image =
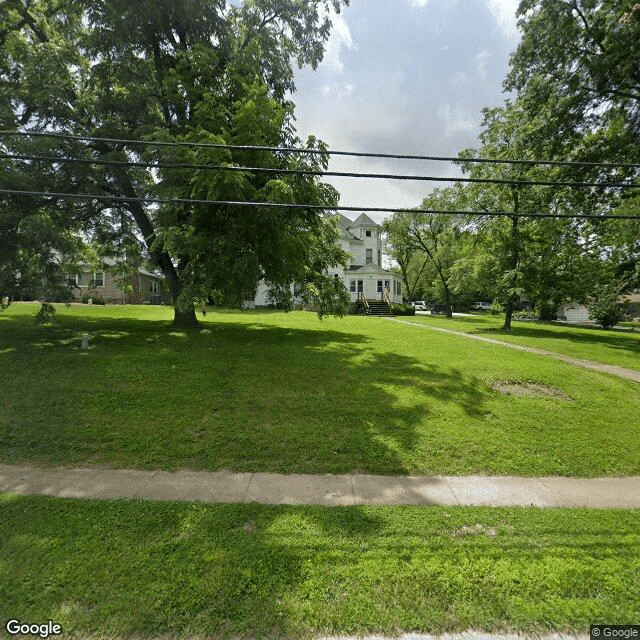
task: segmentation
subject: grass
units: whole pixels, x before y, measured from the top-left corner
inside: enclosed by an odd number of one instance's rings
[[[504,341],[555,352],[574,357],[636,370],[640,370],[640,333],[616,330],[605,330],[595,327],[584,327],[532,322],[513,321],[511,333],[499,331],[503,321],[502,316],[482,315],[457,316],[451,319],[440,316],[418,315],[406,319],[413,322],[447,328],[457,331],[485,336]],[[622,323],[633,327],[634,323]]]
[[[636,623],[640,617],[640,511],[568,509],[426,507],[341,507],[337,508],[156,502],[130,500],[104,501],[63,499],[40,496],[0,496],[0,620],[54,621],[62,625],[65,638],[310,638],[319,634],[396,633],[402,631],[445,632],[471,628],[497,632],[587,631],[590,622]]]
[[[314,473],[367,473],[428,475],[617,476],[640,475],[640,396],[637,384],[542,357],[373,318],[349,317],[319,321],[313,313],[219,312],[207,314],[202,332],[174,332],[170,327],[171,310],[160,307],[59,307],[59,324],[42,327],[33,323],[34,305],[13,305],[0,316],[0,364],[4,373],[0,394],[0,461],[7,463],[158,469],[193,469]],[[558,390],[564,397],[507,397],[492,388],[497,381],[532,381]],[[79,350],[80,338],[86,330],[92,337],[90,350]]]

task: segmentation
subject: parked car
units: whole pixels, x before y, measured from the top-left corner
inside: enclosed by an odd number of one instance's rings
[[[411,303],[415,310],[427,311],[427,305],[426,301],[415,301]]]
[[[430,308],[430,311],[432,315],[442,315],[446,313],[446,309],[447,309],[446,305],[442,304],[432,304]]]
[[[483,301],[474,301],[476,302],[472,302],[471,307],[472,310],[490,310],[491,306],[491,303]]]

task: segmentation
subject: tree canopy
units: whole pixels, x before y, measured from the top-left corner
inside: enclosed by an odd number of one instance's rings
[[[488,212],[505,211],[513,215],[493,217],[478,215],[463,222],[467,240],[455,251],[443,280],[443,300],[447,300],[447,292],[482,291],[505,306],[504,330],[510,328],[513,311],[523,300],[536,305],[540,319],[551,319],[562,300],[598,298],[603,291],[619,293],[640,284],[640,221],[603,219],[602,215],[640,214],[637,191],[612,188],[599,184],[624,181],[638,184],[640,156],[640,3],[624,0],[521,0],[517,11],[522,38],[512,57],[504,87],[513,94],[502,106],[484,109],[478,148],[459,153],[461,169],[473,179],[503,181],[499,183],[468,184],[460,188],[458,202],[447,197],[440,208],[459,211],[463,200],[471,210]],[[411,224],[398,224],[404,212],[394,217],[393,236],[395,246],[411,248],[413,263],[419,263]],[[497,160],[555,160],[589,164],[480,164],[469,161],[477,156]],[[422,204],[427,207],[452,190],[434,190]],[[589,181],[599,185],[586,188],[557,184]],[[422,253],[434,269],[438,261],[422,246]],[[550,185],[526,185],[527,180],[555,183]],[[590,216],[584,221],[571,217],[577,213]],[[558,215],[554,218],[535,217],[535,213]],[[605,163],[626,164],[612,168]]]
[[[601,150],[605,144],[607,155],[612,159],[629,153],[637,158],[637,143],[640,138],[640,5],[629,0],[521,0],[517,11],[522,38],[510,61],[510,70],[505,81],[505,89],[517,91],[527,105],[531,115],[543,109],[557,140],[577,132],[588,137],[597,131]],[[595,146],[591,146],[591,153],[596,152]]]
[[[27,218],[30,210],[46,213],[59,234],[77,233],[99,242],[105,253],[125,263],[139,246],[166,277],[176,308],[176,324],[195,325],[194,302],[211,297],[236,303],[263,278],[272,286],[274,299],[284,306],[290,305],[292,284],[323,313],[341,310],[346,297],[325,274],[327,266],[345,263],[347,255],[338,248],[336,226],[319,211],[311,208],[257,207],[231,205],[147,204],[141,198],[178,198],[327,206],[338,204],[336,190],[309,175],[132,166],[130,162],[319,170],[326,167],[327,155],[315,153],[302,154],[188,146],[192,142],[230,145],[300,146],[315,152],[325,149],[313,136],[303,144],[294,133],[294,64],[316,66],[321,61],[331,25],[331,16],[348,0],[248,0],[236,6],[221,0],[146,0],[134,3],[124,0],[95,1],[9,0],[0,8],[0,128],[7,130],[51,132],[101,138],[186,143],[182,146],[159,146],[92,140],[4,137],[0,143],[8,153],[55,157],[60,161],[14,159],[2,161],[0,181],[30,189],[128,198],[127,202],[92,201],[71,203],[55,197],[23,198],[3,195],[0,202],[2,221]],[[84,159],[88,164],[65,164],[68,157]]]

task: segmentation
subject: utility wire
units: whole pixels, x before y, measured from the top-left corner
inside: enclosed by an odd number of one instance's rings
[[[0,158],[31,161],[42,161],[56,163],[64,163],[121,167],[141,167],[154,169],[202,170],[232,172],[257,172],[270,174],[351,177],[357,178],[447,182],[497,184],[524,186],[590,187],[611,188],[640,188],[640,184],[635,184],[628,182],[585,182],[563,181],[527,180],[513,180],[494,178],[448,177],[413,175],[369,173],[341,172],[304,169],[289,169],[242,166],[132,161],[121,161],[62,157],[20,154],[0,154]]]
[[[270,208],[279,208],[313,210],[318,210],[395,213],[400,211],[410,213],[425,213],[451,215],[466,215],[495,217],[530,218],[603,219],[632,220],[640,220],[640,215],[620,215],[604,214],[600,215],[586,214],[521,213],[500,211],[496,212],[463,210],[458,211],[431,209],[413,209],[370,207],[363,207],[324,205],[313,205],[289,203],[278,203],[264,202],[174,198],[134,197],[93,194],[78,194],[55,192],[0,189],[0,194],[19,196],[40,196],[44,197],[117,202],[132,202],[150,204],[193,204],[227,206],[240,206]]]
[[[0,136],[17,136],[46,137],[58,139],[99,142],[114,144],[165,147],[183,147],[282,152],[305,154],[401,159],[414,160],[439,161],[462,163],[466,162],[496,164],[510,164],[564,166],[619,168],[640,168],[640,163],[629,163],[539,160],[448,157],[416,155],[373,153],[330,150],[252,145],[242,145],[188,142],[169,142],[120,139],[39,132],[27,132],[0,130]]]

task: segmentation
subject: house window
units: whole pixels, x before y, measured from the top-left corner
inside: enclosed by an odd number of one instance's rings
[[[389,280],[385,280],[384,282],[384,286],[385,290],[389,290],[390,292],[390,282]]]
[[[371,249],[366,249],[366,260],[365,264],[371,264],[373,261],[373,256],[372,254],[373,250]]]
[[[75,274],[74,277],[74,279],[76,287],[80,287],[83,286],[82,283],[82,275],[80,274]]]
[[[357,283],[358,294],[363,292],[363,280],[358,280]]]
[[[366,230],[365,233],[366,237],[371,237],[372,235],[372,234],[371,230]]]
[[[155,280],[151,280],[150,283],[150,293],[153,294],[158,294],[158,282]]]
[[[383,282],[382,280],[378,280],[377,283],[377,291],[378,293],[382,293],[383,291]]]
[[[401,295],[401,283],[399,282],[394,282],[394,284],[395,294],[400,295]]]
[[[100,271],[96,271],[93,275],[93,286],[96,287],[103,287],[105,286],[104,277],[104,272]]]
[[[378,262],[378,266],[382,266],[381,263],[381,250],[378,250],[377,252]]]
[[[350,280],[350,292],[356,292],[356,281],[354,280]]]

